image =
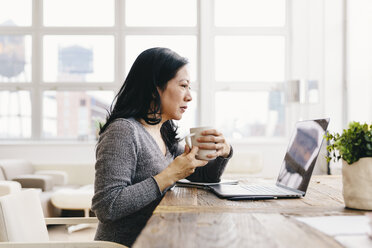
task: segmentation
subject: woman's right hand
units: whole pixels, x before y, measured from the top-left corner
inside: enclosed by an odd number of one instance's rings
[[[172,170],[172,175],[174,175],[175,182],[176,181],[185,178],[195,172],[196,167],[201,167],[207,164],[209,162],[205,160],[199,160],[194,157],[198,154],[197,153],[199,148],[195,145],[190,152],[190,148],[186,145],[185,148],[185,152],[179,156],[175,158],[175,160],[166,168]]]
[[[181,179],[185,178],[193,173],[197,167],[201,167],[206,165],[209,161],[195,159],[195,157],[198,151],[198,147],[194,145],[190,152],[190,148],[186,144],[185,148],[185,152],[174,159],[174,161],[164,170],[160,173],[154,177],[157,182],[159,187],[161,191],[165,190],[168,187],[172,185],[177,181]]]

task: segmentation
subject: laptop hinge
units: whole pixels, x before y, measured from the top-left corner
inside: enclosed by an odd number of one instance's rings
[[[295,192],[302,195],[303,196],[306,194],[304,193],[306,192],[302,191],[288,187],[284,185],[282,185],[278,183],[276,183],[276,186],[283,188],[287,190]]]

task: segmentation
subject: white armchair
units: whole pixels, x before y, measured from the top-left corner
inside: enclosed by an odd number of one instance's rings
[[[24,188],[37,188],[41,190],[40,196],[42,204],[43,211],[45,217],[53,217],[61,215],[61,210],[54,207],[51,203],[50,199],[53,194],[57,189],[75,187],[72,185],[66,185],[68,179],[66,171],[53,170],[49,170],[35,171],[34,167],[29,161],[22,159],[0,159],[0,180],[5,180],[10,182],[14,181],[19,183]]]
[[[63,171],[50,171],[52,170],[35,171],[32,165],[29,161],[21,159],[0,159],[0,168],[3,176],[5,180],[10,180],[17,181],[21,184],[23,188],[39,188],[43,191],[48,191],[52,190],[54,186],[61,186],[67,184],[67,173]]]
[[[49,241],[48,231],[47,231],[45,219],[44,219],[39,197],[39,193],[33,189],[28,189],[0,197],[0,247],[12,247],[16,248],[35,247],[39,247],[43,248],[48,247],[63,247],[67,248],[72,247],[86,247],[121,248],[126,247],[116,243],[102,241],[80,242],[69,242]],[[65,218],[68,224],[69,222],[69,218]],[[88,222],[92,220],[91,218],[87,218]],[[85,218],[79,218],[84,221]]]
[[[13,181],[6,181],[0,180],[0,196],[2,196],[13,193],[18,192],[21,190],[21,184],[19,182]]]

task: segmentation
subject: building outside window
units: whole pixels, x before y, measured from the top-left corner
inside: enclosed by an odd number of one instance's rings
[[[185,116],[178,124],[182,133],[192,126],[206,124],[216,126],[230,139],[248,139],[252,137],[285,137],[286,115],[283,88],[288,68],[287,47],[288,37],[287,8],[285,0],[246,1],[232,0],[199,1],[195,0],[104,0],[68,0],[64,1],[44,0],[8,0],[0,10],[0,95],[0,138],[4,140],[18,139],[47,140],[77,140],[86,141],[95,140],[98,122],[103,122],[114,97],[135,59],[141,51],[151,47],[160,46],[169,47],[190,60],[193,101]],[[180,9],[185,15],[180,16]]]

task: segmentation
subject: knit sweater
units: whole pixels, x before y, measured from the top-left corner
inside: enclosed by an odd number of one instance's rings
[[[95,213],[99,221],[95,239],[115,242],[123,244],[127,246],[131,246],[151,216],[153,211],[161,200],[166,191],[161,192],[154,177],[167,167],[173,160],[177,156],[183,153],[183,148],[179,147],[177,154],[173,157],[167,149],[165,157],[156,142],[143,126],[142,124],[132,118],[126,119],[121,118],[116,120],[108,126],[104,133],[101,135],[97,145],[96,154],[95,194],[92,200],[92,209]],[[214,160],[210,161],[206,166],[198,168],[187,179],[194,181],[203,181],[214,182],[219,181],[228,160],[229,159],[219,157]]]

